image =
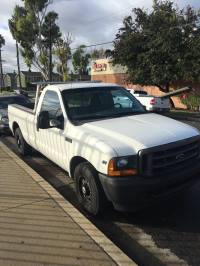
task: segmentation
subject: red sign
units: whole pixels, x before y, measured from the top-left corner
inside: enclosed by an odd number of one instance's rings
[[[93,63],[93,66],[92,67],[94,71],[106,71],[107,69],[107,64],[103,63],[102,64],[98,63]]]

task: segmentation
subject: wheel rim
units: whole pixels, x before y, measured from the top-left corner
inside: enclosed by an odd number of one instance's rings
[[[89,182],[83,177],[81,177],[80,180],[79,184],[79,188],[80,194],[83,200],[84,200],[88,203],[92,202],[91,201],[91,190]]]

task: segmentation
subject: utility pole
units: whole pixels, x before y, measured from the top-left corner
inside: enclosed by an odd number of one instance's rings
[[[19,56],[19,50],[18,43],[16,40],[16,45],[17,59],[18,74],[19,79],[19,83],[20,91],[22,90],[21,75],[20,67]],[[17,79],[16,82],[17,84]]]
[[[2,91],[2,90],[4,87],[4,80],[3,73],[2,58],[2,53],[1,55],[2,51],[0,47],[0,72],[1,82],[0,86],[1,84],[0,91],[1,93]]]
[[[52,22],[50,18],[50,22],[49,37],[49,81],[52,82]]]

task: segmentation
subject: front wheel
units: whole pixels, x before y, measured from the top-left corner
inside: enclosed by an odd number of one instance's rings
[[[78,199],[79,202],[84,209],[91,214],[96,215],[103,211],[106,205],[106,198],[102,187],[98,178],[98,175],[96,171],[89,163],[85,162],[80,164],[76,167],[74,174],[76,186],[76,191]]]
[[[17,147],[18,152],[22,155],[25,156],[31,153],[32,149],[31,148],[26,142],[24,139],[22,134],[20,128],[17,128],[14,135],[15,137],[15,139]]]

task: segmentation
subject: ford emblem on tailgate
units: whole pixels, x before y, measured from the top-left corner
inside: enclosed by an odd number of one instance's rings
[[[176,160],[184,159],[185,155],[184,153],[180,153],[182,154],[178,154],[176,157]]]

